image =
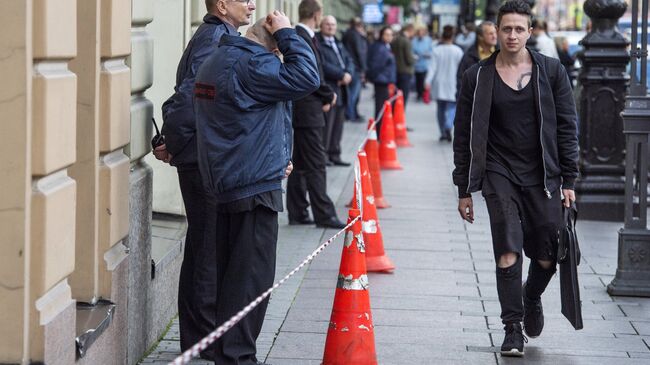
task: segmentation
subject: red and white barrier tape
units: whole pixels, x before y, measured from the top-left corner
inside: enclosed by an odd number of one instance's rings
[[[193,358],[199,356],[200,352],[204,350],[211,344],[221,337],[221,336],[235,325],[265,299],[276,289],[315,258],[319,254],[338,237],[355,223],[362,216],[358,216],[342,229],[322,244],[315,250],[298,266],[283,278],[250,303],[243,309],[233,316],[211,333],[175,359],[171,364],[176,365],[187,364]]]

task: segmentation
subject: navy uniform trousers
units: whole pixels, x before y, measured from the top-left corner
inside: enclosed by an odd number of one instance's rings
[[[215,329],[216,301],[217,290],[216,283],[216,269],[214,263],[216,259],[216,249],[214,243],[216,221],[215,201],[204,189],[200,173],[198,168],[178,168],[179,183],[186,212],[188,226],[186,236],[183,262],[181,268],[178,293],[178,302],[181,350],[185,351]],[[202,354],[203,358],[211,359],[213,355],[208,351]]]
[[[283,210],[281,190],[275,190],[217,206],[216,248],[217,254],[217,312],[216,321],[218,326],[225,322],[274,284],[277,239],[278,235],[278,212]],[[214,352],[215,365],[257,365],[256,350],[256,342],[262,327],[268,303],[268,297],[210,347]]]

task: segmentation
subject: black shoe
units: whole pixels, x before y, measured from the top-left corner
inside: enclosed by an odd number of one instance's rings
[[[316,226],[320,228],[328,228],[341,229],[347,226],[346,225],[346,224],[342,222],[336,217],[332,217],[327,220],[322,222],[318,222],[317,221]]]
[[[332,166],[335,164],[329,160],[327,160],[325,164],[327,165],[325,166]]]
[[[504,327],[505,331],[505,336],[500,352],[502,356],[515,357],[520,357],[524,356],[524,342],[528,342],[527,338],[523,335],[522,328],[520,323],[509,323]]]
[[[338,166],[342,166],[346,167],[351,165],[351,163],[342,161],[343,160],[337,159],[330,159],[330,161],[333,165]]]
[[[289,219],[289,225],[310,225],[315,223],[314,221],[309,218],[305,218],[299,220]]]
[[[522,293],[524,309],[523,326],[526,335],[531,338],[537,338],[541,333],[544,326],[544,318],[541,298],[533,299],[527,297],[526,292],[526,283],[524,283],[522,289]]]

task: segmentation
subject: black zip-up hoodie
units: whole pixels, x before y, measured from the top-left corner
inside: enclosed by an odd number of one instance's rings
[[[544,189],[547,196],[559,188],[574,189],[575,181],[578,176],[578,164],[579,152],[577,130],[577,116],[571,86],[565,70],[559,60],[542,55],[527,48],[531,55],[533,64],[531,80],[534,92],[536,115],[540,130],[540,141],[544,171]],[[458,189],[459,198],[470,197],[472,192],[480,191],[485,172],[487,143],[491,108],[493,83],[496,72],[495,62],[498,50],[490,57],[481,61],[470,68],[463,75],[454,123],[455,127],[453,148],[455,168],[453,172],[453,180]]]

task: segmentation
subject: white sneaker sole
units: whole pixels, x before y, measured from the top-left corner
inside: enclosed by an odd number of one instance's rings
[[[516,348],[508,351],[503,351],[503,350],[499,353],[503,356],[510,357],[522,357],[524,356],[524,352],[523,351],[521,352],[517,349]]]

